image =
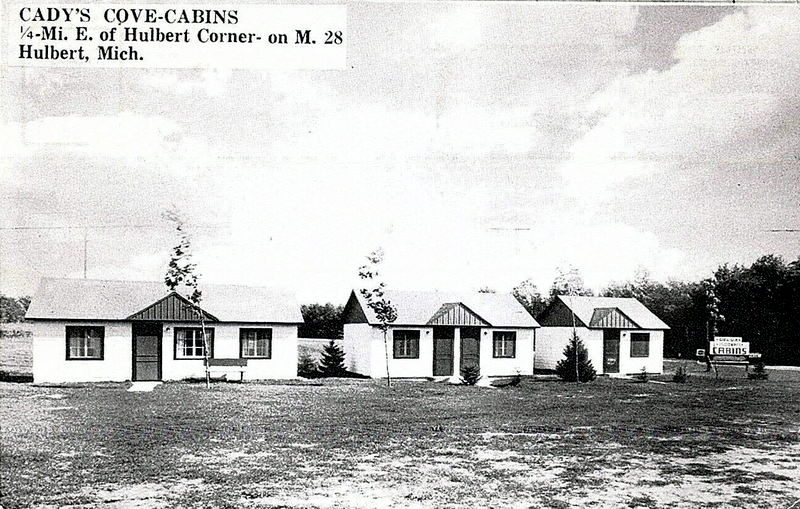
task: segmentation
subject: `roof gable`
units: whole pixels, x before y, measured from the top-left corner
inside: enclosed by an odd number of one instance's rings
[[[629,328],[620,326],[625,318],[632,323],[632,329],[660,330],[666,330],[670,327],[661,320],[638,300],[633,298],[598,297],[580,296],[558,296],[556,300],[577,316],[576,317],[590,328]],[[613,310],[617,310],[616,314],[610,311],[601,311],[595,315],[596,310]],[[608,327],[604,325],[608,323]]]
[[[454,303],[444,303],[441,307],[430,319],[426,325],[459,326],[490,326],[490,324],[472,311],[462,303],[456,302]]]
[[[557,327],[587,327],[587,325],[576,315],[560,299],[556,299],[536,318],[542,326]]]
[[[167,321],[172,321],[179,322],[188,321],[195,322],[199,320],[202,313],[203,320],[217,322],[218,319],[201,308],[199,313],[197,312],[191,302],[186,298],[172,291],[171,293],[147,307],[127,317],[128,320]]]
[[[363,308],[362,307],[361,302],[356,296],[356,292],[352,291],[343,311],[343,323],[368,323],[368,319]]]
[[[631,320],[617,308],[613,308],[595,308],[589,326],[595,328],[608,328],[631,329],[641,328],[636,323]]]

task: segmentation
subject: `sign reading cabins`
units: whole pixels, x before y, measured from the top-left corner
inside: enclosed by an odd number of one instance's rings
[[[715,340],[709,343],[709,352],[711,356],[722,355],[728,355],[745,356],[750,354],[750,342],[742,342],[742,337],[715,337]]]

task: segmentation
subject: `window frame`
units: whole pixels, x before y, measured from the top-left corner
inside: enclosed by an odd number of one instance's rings
[[[65,328],[65,332],[66,354],[65,359],[68,361],[100,361],[104,360],[104,356],[105,350],[104,346],[105,332],[105,326],[91,325],[87,326],[83,325],[67,325]],[[99,331],[99,356],[91,357],[73,357],[71,354],[71,347],[70,343],[72,331],[81,330],[88,330],[90,329],[95,329]]]
[[[192,357],[178,356],[177,344],[177,338],[179,331],[187,331],[189,330],[201,332],[203,328],[199,327],[173,327],[173,360],[205,360],[205,355],[197,357]],[[205,327],[206,334],[210,335],[209,340],[209,359],[214,358],[214,344],[215,332],[213,327]]]
[[[650,358],[650,348],[651,334],[648,332],[630,332],[630,358]],[[634,345],[635,341],[639,345],[644,344],[646,351],[644,355],[634,352]],[[640,338],[635,340],[633,336],[641,336]],[[646,338],[646,341],[642,337]]]
[[[393,359],[420,359],[420,350],[419,346],[420,338],[420,331],[416,329],[397,329],[392,330],[393,350]],[[406,347],[411,342],[410,344],[414,345],[409,354],[405,355],[398,355],[398,341],[405,342]],[[411,335],[412,337],[404,336],[406,337],[395,337],[399,333],[406,335]]]
[[[268,327],[256,328],[240,328],[239,341],[239,357],[242,359],[272,359],[272,351],[273,329]],[[253,356],[245,355],[245,342],[246,340],[245,335],[250,332],[256,332],[256,337],[255,341],[259,341],[258,332],[267,332],[267,337],[263,339],[267,340],[267,354],[264,356]]]
[[[517,331],[493,331],[493,337],[492,350],[493,358],[500,358],[507,359],[516,358],[516,351]],[[512,346],[510,355],[506,350],[505,346],[509,340]],[[498,354],[498,345],[504,345],[501,349],[502,353]],[[510,337],[502,337],[507,335]]]

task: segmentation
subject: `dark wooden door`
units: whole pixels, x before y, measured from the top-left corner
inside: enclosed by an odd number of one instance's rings
[[[616,329],[603,329],[603,373],[619,373],[620,341],[620,331]]]
[[[454,351],[454,329],[451,327],[436,327],[433,333],[434,337],[433,354],[433,376],[449,376],[453,375]]]
[[[480,328],[465,328],[461,328],[461,339],[460,364],[461,368],[469,366],[480,366]]]
[[[134,331],[133,340],[133,372],[132,379],[136,381],[155,381],[161,379],[161,357],[160,334],[151,328],[150,330]]]

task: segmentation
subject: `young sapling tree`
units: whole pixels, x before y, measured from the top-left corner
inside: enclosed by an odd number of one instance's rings
[[[205,323],[205,314],[200,307],[202,299],[202,292],[199,287],[199,277],[196,264],[192,262],[191,238],[188,232],[185,218],[175,208],[163,212],[162,217],[174,224],[178,238],[178,243],[173,247],[164,281],[169,290],[182,293],[190,304],[192,313],[199,321],[203,346],[206,387],[210,388],[210,348]]]
[[[378,327],[382,332],[384,344],[387,380],[387,386],[391,387],[391,377],[389,365],[389,356],[388,333],[389,327],[397,318],[396,308],[385,296],[385,282],[380,280],[379,267],[383,260],[383,251],[379,249],[367,255],[368,262],[359,268],[359,276],[367,287],[361,289],[360,292],[366,301],[368,306],[374,313],[379,323]]]

